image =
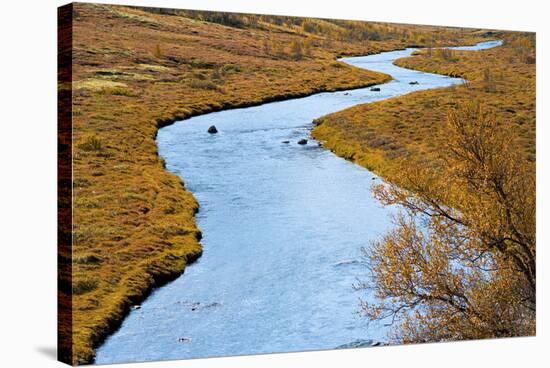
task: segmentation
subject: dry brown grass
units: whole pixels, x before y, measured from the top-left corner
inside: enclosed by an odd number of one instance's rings
[[[74,4],[73,92],[74,186],[73,271],[73,283],[61,281],[61,290],[73,290],[73,327],[62,328],[61,333],[74,337],[72,361],[76,364],[90,362],[94,356],[94,347],[117,326],[133,304],[141,301],[152,288],[178,276],[186,265],[201,255],[200,234],[193,218],[199,206],[178,177],[167,172],[158,156],[155,139],[158,128],[175,120],[220,109],[249,105],[324,91],[362,87],[387,81],[388,76],[351,67],[334,61],[338,54],[367,54],[404,47],[412,42],[425,44],[434,31],[437,35],[436,43],[472,42],[478,38],[467,32],[430,27],[379,25],[376,31],[383,35],[390,29],[401,34],[376,41],[341,40],[343,26],[323,21],[314,21],[331,30],[332,35],[305,32],[303,26],[283,22],[278,24],[277,18],[257,19],[254,27],[231,27],[205,21],[199,16],[165,15],[128,7],[86,4]],[[298,59],[298,41],[302,47]]]
[[[375,103],[359,105],[318,119],[312,135],[324,142],[324,146],[345,157],[384,176],[391,181],[396,178],[402,164],[436,165],[441,150],[448,142],[448,134],[444,128],[447,114],[453,109],[474,100],[480,100],[490,109],[495,110],[498,121],[513,131],[526,160],[535,161],[535,71],[533,34],[502,33],[498,37],[504,38],[506,42],[504,46],[482,51],[453,51],[451,57],[438,53],[421,52],[414,56],[397,60],[396,64],[403,67],[452,76],[460,76],[470,80],[468,84],[447,88],[416,92],[411,94]]]

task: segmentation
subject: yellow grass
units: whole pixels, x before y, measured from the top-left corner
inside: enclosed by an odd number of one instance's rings
[[[372,170],[392,181],[397,178],[401,165],[437,165],[439,153],[447,145],[448,137],[444,128],[447,114],[451,110],[472,100],[479,100],[495,111],[498,120],[514,132],[526,160],[535,161],[535,72],[533,35],[505,32],[496,36],[506,41],[504,46],[482,51],[453,51],[451,57],[447,59],[435,51],[430,54],[422,51],[413,56],[397,60],[395,64],[408,68],[466,78],[470,83],[454,87],[417,92],[384,101],[356,106],[318,119],[312,135],[337,154]]]
[[[106,5],[74,4],[73,94],[74,186],[73,269],[72,285],[69,276],[61,279],[61,290],[73,289],[73,321],[62,326],[60,333],[66,342],[72,334],[73,346],[60,346],[61,353],[72,350],[71,361],[76,364],[90,362],[94,356],[94,348],[117,326],[133,304],[140,302],[152,288],[178,276],[186,265],[201,255],[200,234],[193,219],[199,205],[179,178],[167,172],[158,156],[155,139],[158,128],[179,119],[216,110],[249,105],[319,92],[362,87],[387,81],[388,76],[351,67],[335,61],[337,55],[369,54],[404,47],[412,43],[470,43],[479,39],[478,35],[463,30],[378,24],[369,26],[375,40],[358,42],[347,30],[360,26],[358,22],[341,23],[318,20],[308,20],[316,26],[300,24],[290,18],[240,16],[248,22],[239,27],[227,27],[205,13],[159,14],[141,9]]]

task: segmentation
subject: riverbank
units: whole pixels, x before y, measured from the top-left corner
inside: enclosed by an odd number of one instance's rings
[[[416,52],[413,56],[397,60],[394,64],[406,68],[467,79],[467,84],[438,89],[421,91],[383,101],[360,105],[317,119],[311,136],[323,142],[323,146],[344,157],[379,174],[389,181],[399,182],[402,165],[438,165],[440,152],[447,145],[448,137],[444,128],[447,114],[454,108],[472,101],[479,100],[495,111],[497,119],[514,132],[518,139],[517,149],[527,162],[535,162],[535,77],[534,42],[532,35],[512,32],[503,32],[497,36],[505,41],[503,46],[481,51],[454,51],[427,50]]]
[[[155,138],[158,128],[174,121],[213,111],[308,95],[316,92],[358,88],[387,81],[389,76],[351,67],[334,60],[337,55],[368,54],[397,49],[426,40],[433,28],[392,25],[400,32],[408,30],[410,38],[363,42],[346,42],[316,33],[308,33],[291,22],[279,24],[268,19],[232,27],[213,22],[207,17],[158,14],[134,8],[87,4],[74,4],[73,93],[74,185],[73,273],[71,282],[61,280],[62,290],[72,290],[73,320],[59,331],[72,346],[60,346],[60,354],[72,363],[79,364],[93,361],[95,347],[118,326],[128,311],[146,297],[152,289],[178,276],[187,265],[201,255],[200,234],[193,218],[199,206],[178,177],[167,172],[158,156]],[[441,33],[440,43],[470,43],[479,36],[470,32],[449,30]],[[383,35],[386,28],[381,27],[377,32]]]

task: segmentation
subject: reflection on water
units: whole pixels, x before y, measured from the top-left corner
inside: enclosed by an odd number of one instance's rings
[[[374,55],[341,59],[353,65],[390,74],[395,80],[380,86],[381,92],[373,92],[368,88],[342,92],[326,93],[253,107],[212,113],[176,123],[158,131],[159,154],[166,160],[168,170],[181,176],[201,205],[196,221],[203,233],[204,255],[177,280],[157,290],[142,304],[142,308],[131,312],[120,329],[98,349],[96,363],[107,363],[295,351],[365,345],[366,340],[384,340],[386,329],[382,326],[367,329],[364,320],[357,315],[360,294],[351,287],[364,274],[359,249],[389,230],[392,208],[383,208],[372,198],[370,187],[378,178],[367,170],[340,158],[318,146],[309,136],[312,119],[361,103],[380,100],[419,90],[453,85],[463,80],[399,68],[391,63],[396,59],[410,55],[411,49]],[[215,125],[220,133],[213,135],[206,133],[209,125]],[[481,44],[470,49],[486,48],[499,45],[493,42]],[[302,138],[310,139],[306,146],[295,143]]]

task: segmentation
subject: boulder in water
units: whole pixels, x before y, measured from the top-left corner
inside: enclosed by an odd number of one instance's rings
[[[209,127],[207,131],[207,132],[211,134],[215,134],[219,132],[218,131],[216,127],[214,126],[216,125],[213,125]]]
[[[337,262],[337,263],[334,264],[334,266],[340,266],[347,265],[358,264],[359,262],[358,260],[348,259]]]
[[[341,345],[336,347],[336,349],[341,349],[358,348],[367,347],[374,346],[372,345],[376,343],[372,340],[367,340],[359,339],[346,344]]]
[[[213,303],[208,304],[203,307],[204,308],[216,308],[221,306],[221,304],[217,302],[213,302]]]
[[[308,139],[300,139],[297,143],[300,145],[306,145],[308,141],[306,140]]]

